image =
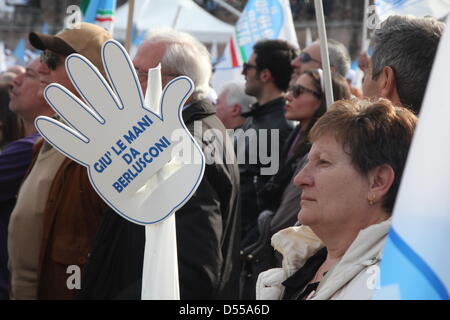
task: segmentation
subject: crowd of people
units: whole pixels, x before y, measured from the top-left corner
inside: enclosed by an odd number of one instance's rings
[[[362,52],[359,62],[364,74],[362,93],[345,80],[350,67],[350,56],[344,45],[332,39],[328,40],[334,103],[327,107],[319,42],[315,42],[300,52],[284,40],[262,40],[256,43],[252,54],[241,69],[246,81],[225,83],[215,99],[209,86],[212,68],[207,48],[191,35],[168,28],[154,30],[139,47],[132,62],[143,93],[147,90],[149,69],[161,66],[162,87],[179,76],[189,76],[196,87],[183,108],[182,118],[193,136],[199,123],[203,131],[218,135],[196,137],[201,148],[207,151],[215,142],[227,139],[214,159],[223,161],[207,162],[203,177],[196,191],[187,203],[175,213],[180,299],[370,299],[374,288],[367,287],[367,269],[380,263],[396,197],[435,56],[445,25],[434,18],[416,18],[409,16],[391,16],[374,32],[371,43],[372,56]],[[65,156],[39,136],[34,120],[43,115],[59,119],[45,99],[45,89],[49,83],[58,83],[82,99],[65,70],[64,61],[72,53],[83,55],[105,76],[101,55],[102,45],[112,37],[103,28],[84,22],[79,28],[63,30],[54,36],[31,31],[28,42],[42,53],[40,57],[29,62],[25,69],[15,68],[0,75],[0,299],[141,299],[145,227],[126,220],[105,203],[90,184],[86,168]],[[69,268],[74,266],[81,270],[81,285],[68,286]]]

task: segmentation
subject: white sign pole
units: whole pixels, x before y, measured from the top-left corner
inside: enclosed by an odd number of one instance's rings
[[[145,226],[145,243],[144,258],[142,278],[142,283],[141,300],[180,300],[178,267],[175,216],[173,213],[169,218],[159,223]]]
[[[178,269],[175,215],[173,214],[162,222],[145,226],[145,244],[142,279],[141,300],[180,300]],[[145,95],[145,106],[157,114],[161,114],[160,105],[160,101],[162,93],[161,66],[160,64],[155,68],[153,68],[148,71],[147,91]],[[161,175],[157,173],[158,183],[162,183],[164,179],[160,179]],[[170,197],[169,193],[165,196]]]
[[[324,13],[322,0],[315,0],[315,8],[317,23],[319,34],[320,47],[322,64],[324,73],[323,77],[325,88],[327,107],[329,108],[334,101],[332,86],[331,73],[330,63],[329,56],[327,38],[325,23]]]

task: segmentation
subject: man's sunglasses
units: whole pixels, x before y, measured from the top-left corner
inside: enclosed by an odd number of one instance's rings
[[[317,62],[317,63],[321,64],[321,61],[314,59],[306,52],[302,52],[299,57],[301,63],[307,63],[311,61]]]
[[[252,64],[246,63],[244,63],[243,66],[243,72],[244,74],[247,70],[252,68],[257,69],[257,66]]]
[[[297,99],[301,94],[305,93],[309,93],[313,95],[317,98],[320,99],[322,98],[322,94],[315,91],[307,88],[303,86],[299,85],[295,85],[289,88],[288,92],[291,92],[294,98]]]
[[[59,56],[54,53],[50,51],[43,51],[40,56],[40,59],[41,63],[46,63],[49,69],[54,70],[61,64],[62,60]]]

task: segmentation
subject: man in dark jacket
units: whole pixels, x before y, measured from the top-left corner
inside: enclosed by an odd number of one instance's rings
[[[187,34],[169,30],[154,30],[150,38],[139,47],[133,63],[144,93],[147,87],[148,70],[161,63],[161,73],[163,86],[176,77],[183,75],[190,77],[195,85],[195,92],[186,102],[182,116],[187,127],[194,136],[194,128],[209,134],[200,136],[196,133],[195,137],[205,153],[207,163],[202,182],[190,200],[179,210],[175,213],[180,292],[181,299],[231,299],[238,298],[239,288],[239,253],[240,221],[238,208],[239,184],[239,174],[232,145],[229,141],[222,146],[216,146],[224,157],[213,163],[208,158],[212,144],[229,139],[222,123],[214,114],[214,109],[210,101],[204,99],[210,89],[208,83],[211,73],[211,66],[206,48],[196,40]],[[82,278],[82,291],[79,298],[86,299],[140,299],[145,241],[145,228],[129,222],[111,210],[106,213],[92,250],[85,273]],[[217,137],[218,131],[223,136]]]
[[[255,44],[253,53],[245,64],[242,72],[246,80],[246,94],[256,97],[257,103],[252,106],[251,111],[243,115],[247,118],[242,128],[244,133],[237,140],[237,153],[240,166],[241,182],[240,196],[241,200],[243,247],[255,242],[257,238],[257,217],[263,208],[259,204],[258,194],[264,184],[278,171],[280,150],[292,130],[292,125],[284,118],[284,108],[285,104],[284,93],[288,88],[292,72],[291,62],[296,56],[296,49],[284,40],[264,40]]]

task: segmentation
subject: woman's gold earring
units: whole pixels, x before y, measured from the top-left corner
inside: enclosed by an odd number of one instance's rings
[[[374,205],[376,196],[373,194],[368,198],[369,205],[372,206]]]

